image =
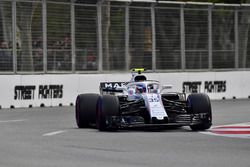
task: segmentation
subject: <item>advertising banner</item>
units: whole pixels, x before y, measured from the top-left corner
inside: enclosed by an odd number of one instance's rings
[[[73,74],[29,75],[1,75],[0,78],[1,85],[0,104],[1,108],[20,107],[50,106],[69,105],[74,105],[77,94],[86,93],[99,93],[101,82],[106,82],[108,86],[116,83],[127,82],[132,78],[130,73],[114,74]],[[190,72],[184,73],[145,73],[145,74],[149,80],[158,80],[162,85],[172,85],[172,88],[167,91],[171,92],[181,92],[189,94],[192,93],[207,93],[211,99],[221,99],[244,98],[248,98],[250,95],[250,71],[238,71],[236,72],[198,72],[194,73]]]

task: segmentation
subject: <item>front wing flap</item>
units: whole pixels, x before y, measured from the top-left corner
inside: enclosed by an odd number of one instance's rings
[[[204,115],[197,114],[193,115],[189,114],[184,114],[186,115],[179,115],[177,119],[170,122],[156,123],[158,122],[152,123],[145,123],[144,118],[140,116],[114,116],[108,117],[106,118],[106,122],[107,128],[117,129],[132,128],[143,128],[158,127],[162,127],[181,126],[187,126],[199,124],[204,116]]]

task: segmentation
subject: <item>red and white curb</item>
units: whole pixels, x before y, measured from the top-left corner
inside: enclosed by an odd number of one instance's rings
[[[214,126],[210,128],[210,129],[205,132],[200,132],[200,133],[209,135],[222,136],[227,137],[242,138],[246,138],[250,139],[250,122],[246,123],[244,123],[228,125]]]

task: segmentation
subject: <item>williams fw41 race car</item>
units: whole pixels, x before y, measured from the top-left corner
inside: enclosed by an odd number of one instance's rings
[[[172,87],[169,85],[161,86],[158,81],[147,80],[145,76],[140,73],[144,71],[144,69],[133,69],[131,82],[106,82],[100,83],[100,94],[95,94],[91,93],[78,95],[76,99],[76,123],[79,128],[96,128],[101,131],[105,131],[121,129],[134,128],[166,127],[173,126],[175,127],[188,126],[195,131],[205,130],[210,128],[212,124],[212,116],[210,100],[206,94],[197,93],[188,95],[187,98],[185,93],[167,92],[165,91]]]

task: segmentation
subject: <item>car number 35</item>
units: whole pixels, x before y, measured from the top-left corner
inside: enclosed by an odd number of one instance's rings
[[[149,97],[148,100],[149,103],[155,102],[159,102],[160,100],[160,98],[158,97]]]

